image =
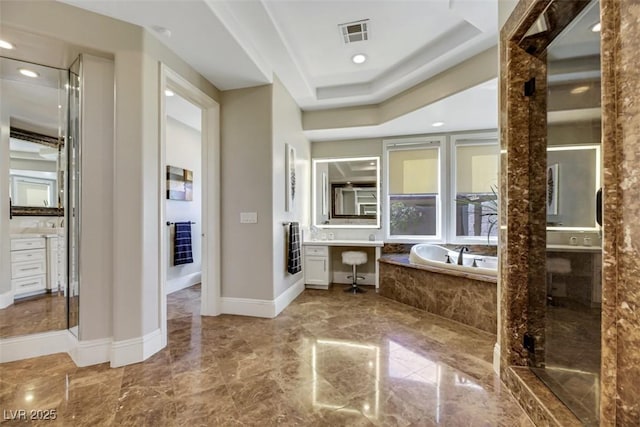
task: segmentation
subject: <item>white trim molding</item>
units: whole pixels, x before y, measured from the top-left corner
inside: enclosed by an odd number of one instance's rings
[[[143,336],[125,340],[112,342],[110,358],[111,367],[118,367],[140,362],[145,360],[162,349],[162,334],[160,329],[156,329],[150,333]]]
[[[14,300],[14,295],[13,290],[10,290],[6,292],[1,294],[0,295],[0,309],[3,309],[8,307],[13,304]]]
[[[111,367],[117,367],[140,362],[145,360],[162,349],[161,344],[161,331],[158,329],[144,336],[117,342],[113,342],[112,338],[106,338],[84,341],[79,341],[69,330],[62,330],[4,339],[0,339],[0,363],[3,363],[59,353],[67,353],[77,366],[81,367],[104,363],[111,361]]]
[[[19,360],[48,355],[59,353],[67,353],[69,350],[70,342],[67,336],[71,335],[68,330],[54,331],[4,339],[0,339],[0,363],[4,363]]]
[[[300,278],[295,284],[291,286],[283,292],[275,299],[274,304],[275,311],[273,318],[279,314],[305,290],[304,282],[304,278]]]
[[[176,278],[167,281],[166,291],[167,295],[194,285],[201,283],[201,279],[202,275],[201,272],[196,272]]]
[[[265,318],[274,318],[281,312],[305,290],[303,277],[273,300],[251,299],[244,298],[224,297],[221,298],[222,306],[222,313],[227,314],[240,315]]]
[[[240,315],[267,318],[273,318],[275,311],[275,301],[267,300],[240,298],[228,297],[222,297],[221,299],[222,313],[227,314]]]
[[[112,339],[108,338],[85,341],[79,341],[73,334],[69,333],[69,338],[70,346],[68,353],[74,362],[79,367],[84,367],[109,362],[112,344]]]

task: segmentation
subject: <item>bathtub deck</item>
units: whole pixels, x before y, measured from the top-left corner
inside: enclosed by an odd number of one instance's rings
[[[434,266],[413,264],[409,262],[409,254],[387,254],[389,255],[384,255],[378,260],[382,263],[385,263],[423,270],[431,271],[432,272],[467,278],[492,283],[497,283],[497,276],[493,276],[489,275],[472,273],[464,271],[436,267]]]
[[[380,266],[380,295],[397,301],[458,322],[495,334],[497,330],[497,277],[421,265],[409,264],[408,259],[408,254],[390,254],[382,256],[379,260]]]

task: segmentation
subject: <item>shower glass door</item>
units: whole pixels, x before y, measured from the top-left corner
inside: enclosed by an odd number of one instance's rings
[[[596,221],[596,194],[601,182],[601,75],[600,58],[599,1],[591,1],[547,48],[547,175],[547,235],[546,290],[544,363],[531,369],[569,409],[587,426],[598,425],[599,411],[601,345],[601,272],[602,258],[600,229]]]

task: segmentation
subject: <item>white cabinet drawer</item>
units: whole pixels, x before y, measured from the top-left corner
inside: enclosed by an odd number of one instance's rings
[[[328,254],[328,246],[306,246],[305,245],[304,250],[305,255],[320,256],[327,256]]]
[[[16,279],[12,280],[12,285],[14,292],[14,296],[19,296],[23,294],[44,290],[45,288],[45,275],[36,276]]]
[[[14,279],[37,275],[46,274],[46,263],[45,259],[35,261],[29,261],[13,263],[11,264],[12,279]]]
[[[15,251],[11,252],[11,261],[12,263],[16,262],[33,261],[45,260],[45,249],[34,249],[32,250]]]
[[[20,238],[11,240],[11,251],[17,251],[31,249],[38,249],[45,248],[45,239],[40,237],[41,238]]]

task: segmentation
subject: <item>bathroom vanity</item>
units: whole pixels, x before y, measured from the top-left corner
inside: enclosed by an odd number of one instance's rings
[[[65,253],[64,238],[56,234],[13,234],[11,238],[11,281],[14,299],[35,295],[46,292],[58,292],[59,286],[63,288],[65,270]]]
[[[303,268],[306,287],[314,289],[328,289],[330,284],[334,282],[342,283],[340,279],[334,279],[334,275],[332,259],[332,250],[337,250],[349,248],[375,248],[374,263],[375,267],[374,282],[376,289],[379,287],[379,269],[377,261],[381,254],[381,249],[384,244],[383,241],[347,240],[312,240],[303,242]]]

